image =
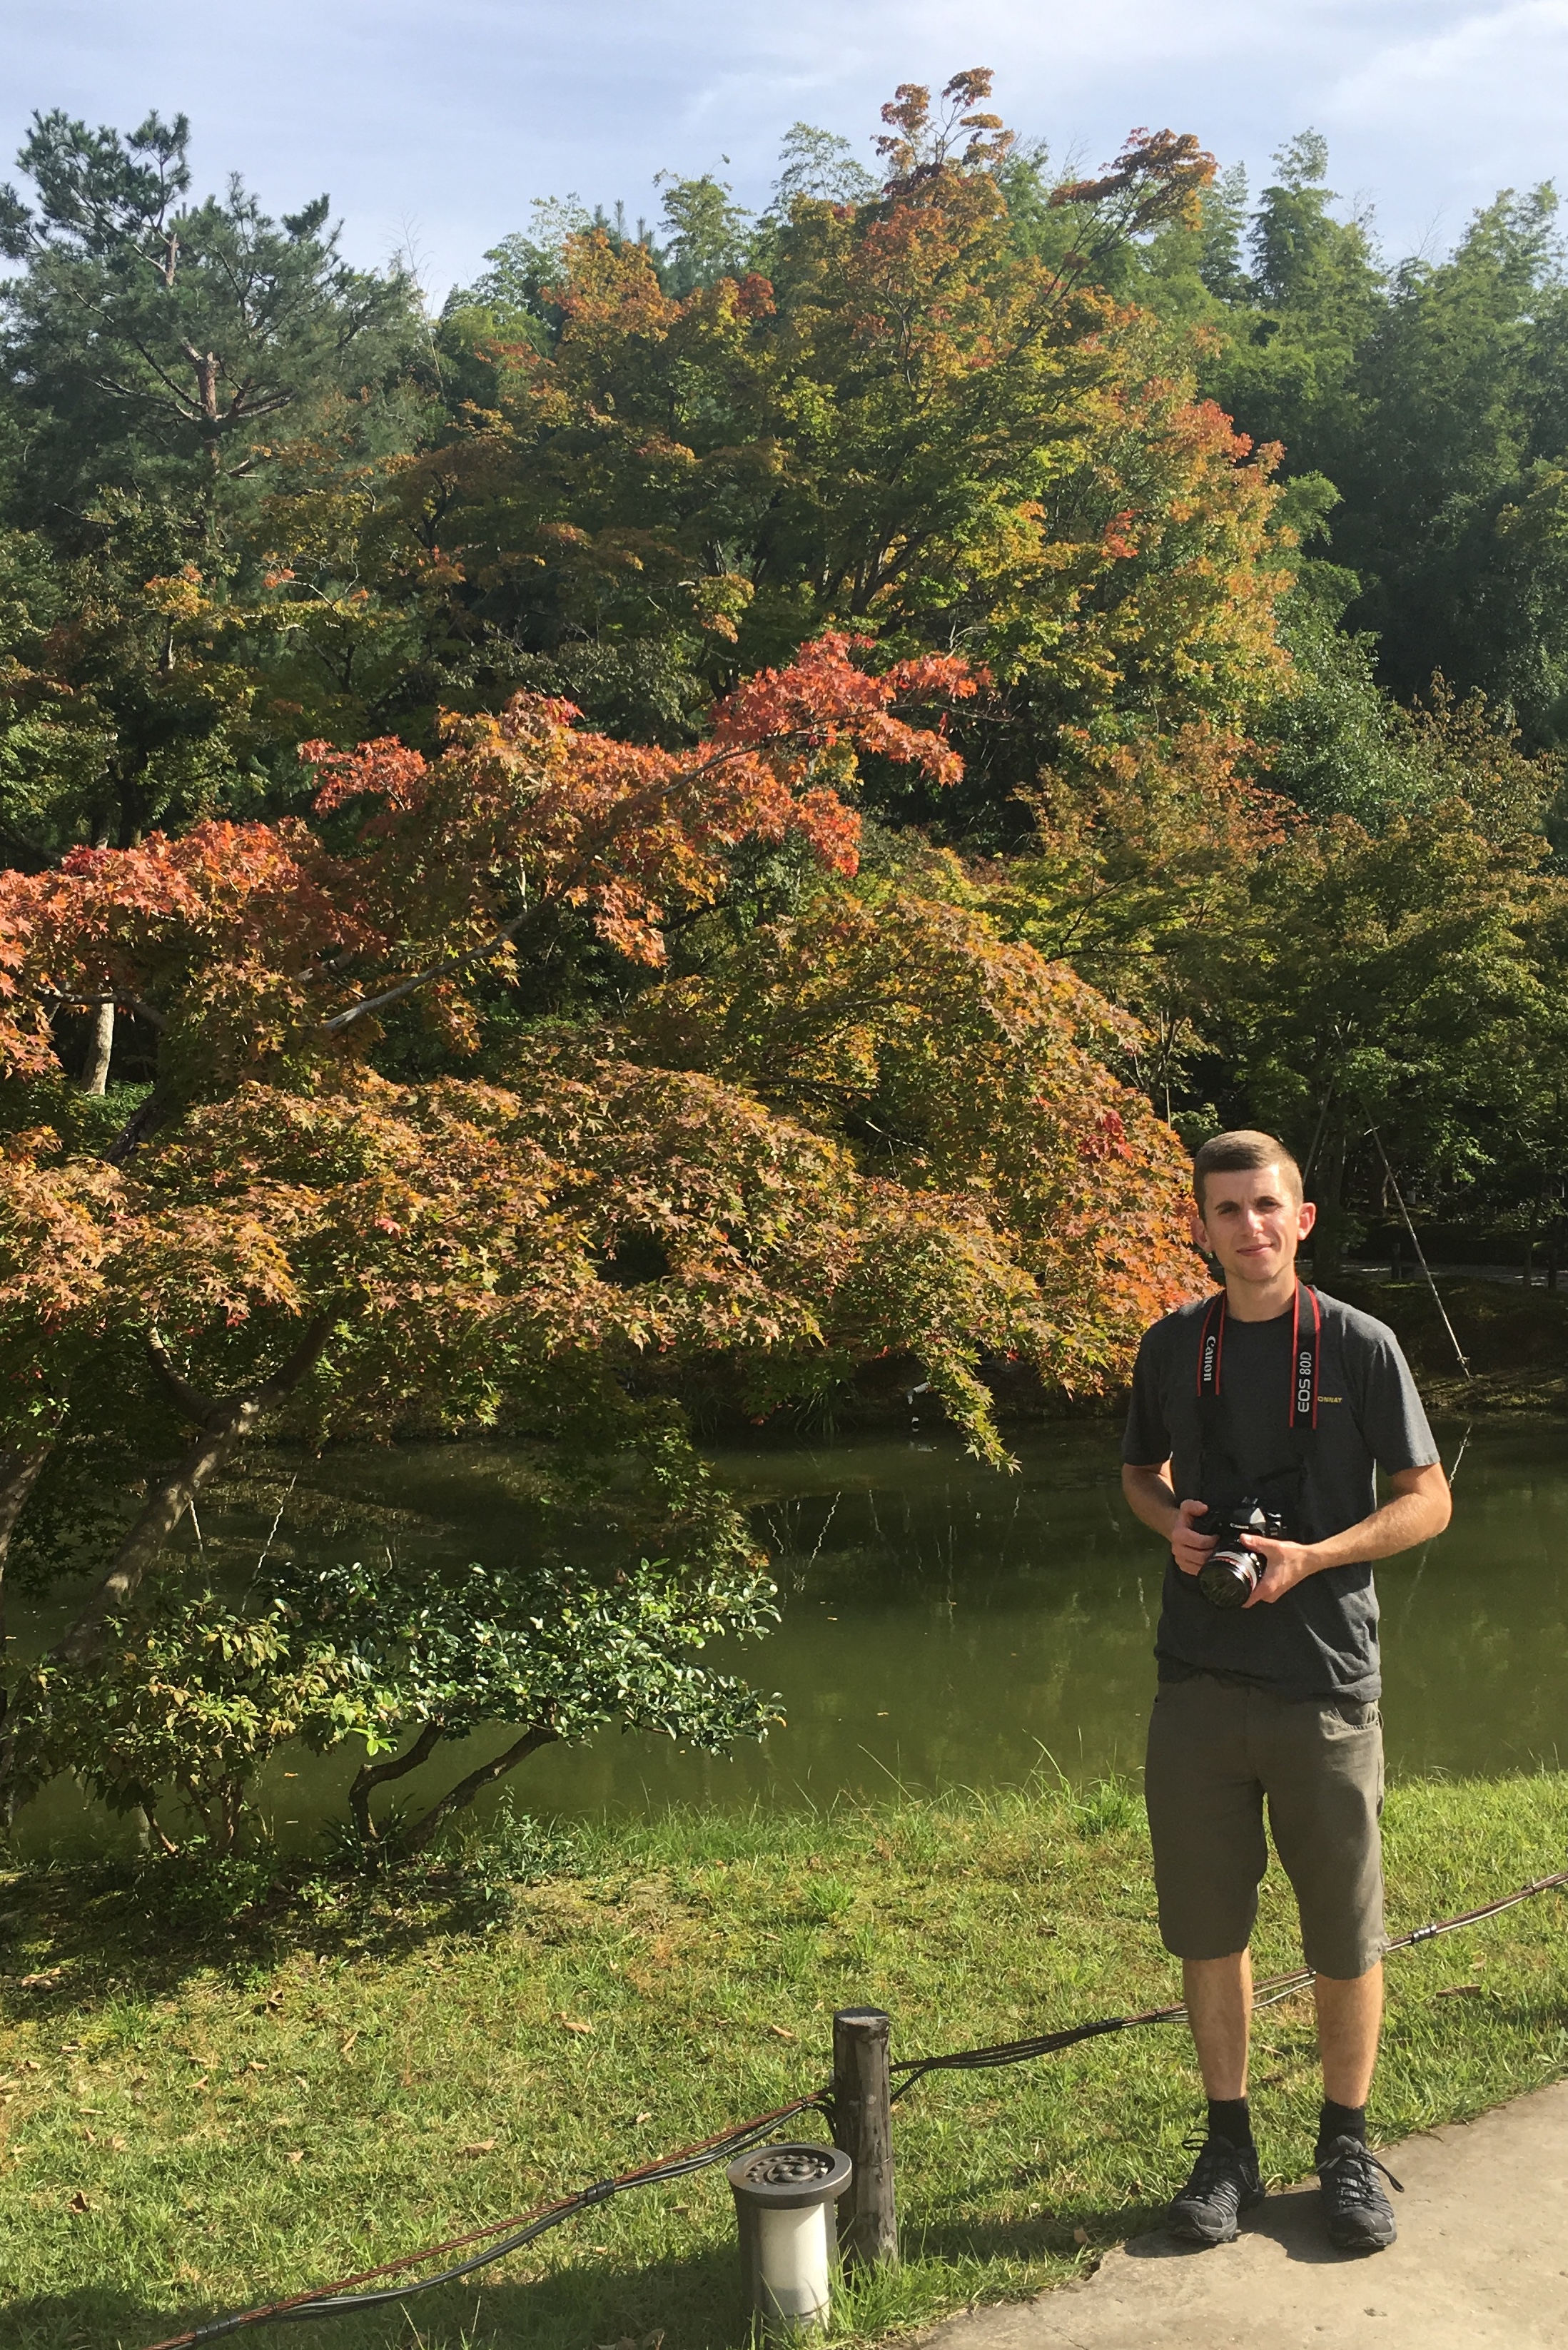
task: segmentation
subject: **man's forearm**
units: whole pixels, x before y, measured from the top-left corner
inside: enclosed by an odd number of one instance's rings
[[[1418,1492],[1394,1495],[1365,1519],[1337,1534],[1306,1546],[1314,1572],[1343,1565],[1387,1559],[1415,1547],[1441,1533],[1449,1520],[1446,1493]]]
[[[1168,1540],[1179,1520],[1179,1503],[1168,1478],[1168,1464],[1159,1469],[1124,1464],[1122,1471],[1123,1493],[1135,1515],[1152,1531]]]

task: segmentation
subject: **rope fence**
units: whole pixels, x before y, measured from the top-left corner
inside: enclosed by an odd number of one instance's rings
[[[1186,2019],[1186,2005],[1179,2002],[1127,2015],[1102,2018],[1030,2038],[889,2063],[886,2056],[888,2018],[878,2011],[844,2011],[836,2021],[836,2075],[828,2085],[633,2169],[609,2177],[545,2205],[280,2301],[220,2317],[151,2345],[151,2350],[188,2350],[250,2327],[360,2314],[456,2282],[522,2248],[568,2220],[630,2190],[680,2179],[747,2152],[788,2119],[815,2109],[826,2113],[836,2142],[869,2132],[872,2185],[887,2198],[886,2228],[891,2237],[891,2168],[878,2155],[887,2147],[887,2111],[920,2081],[939,2072],[981,2071],[1031,2062],[1100,2037]],[[1497,1900],[1421,1927],[1389,1942],[1388,1955],[1409,1950],[1492,1918],[1546,1892],[1568,1887],[1568,1868],[1528,1884]],[[839,2025],[857,2027],[874,2021],[880,2028],[880,2099],[866,2096],[865,2044],[856,2050],[853,2071],[838,2054]],[[1314,1970],[1302,1968],[1255,1985],[1253,2005],[1262,2008],[1294,1995],[1314,1981]],[[379,2282],[476,2246],[484,2248],[429,2276],[387,2286]],[[857,2163],[857,2188],[867,2147],[844,2146]],[[857,2227],[854,2210],[846,2214],[848,2232]],[[853,2105],[855,2126],[846,2128]]]

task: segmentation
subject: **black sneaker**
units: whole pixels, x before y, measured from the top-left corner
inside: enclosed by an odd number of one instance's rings
[[[1319,2150],[1316,2165],[1321,2183],[1322,2206],[1329,2239],[1337,2249],[1349,2251],[1381,2251],[1394,2242],[1397,2232],[1393,2210],[1376,2174],[1380,2172],[1397,2191],[1404,2192],[1401,2184],[1359,2139],[1342,2135]]]
[[[1236,2237],[1239,2213],[1264,2199],[1255,2146],[1239,2147],[1223,2137],[1212,2137],[1187,2143],[1199,2148],[1197,2159],[1186,2186],[1168,2207],[1168,2224],[1172,2232],[1186,2241],[1209,2245],[1229,2242]]]

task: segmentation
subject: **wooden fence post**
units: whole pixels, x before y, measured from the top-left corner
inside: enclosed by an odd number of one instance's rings
[[[898,2251],[890,2107],[889,2052],[890,2018],[878,2008],[838,2010],[834,2018],[833,2132],[834,2143],[849,2157],[855,2168],[850,2188],[839,2204],[839,2244],[846,2267],[897,2262]]]

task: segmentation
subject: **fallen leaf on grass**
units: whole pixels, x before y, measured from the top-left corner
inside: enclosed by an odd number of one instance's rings
[[[498,2143],[497,2139],[493,2138],[486,2141],[477,2141],[463,2147],[460,2151],[462,2158],[475,2158],[493,2153]]]
[[[347,2059],[350,2054],[359,2035],[357,2030],[349,2033],[341,2043],[339,2050],[340,2057]]]
[[[1090,2241],[1087,2231],[1080,2225],[1074,2229],[1073,2235],[1075,2242],[1080,2246],[1087,2246]]]
[[[639,2126],[645,2123],[652,2118],[651,2110],[646,2110],[637,2114],[634,2117],[632,2126]]]
[[[19,1978],[18,1987],[23,1990],[44,1993],[57,1991],[60,1987],[59,1974],[56,1971],[26,1974]]]
[[[563,2012],[557,2019],[563,2029],[576,2035],[588,2035],[594,2033],[595,2027],[592,2022],[576,2019],[566,2016]]]
[[[209,2076],[203,2073],[190,2085],[196,2091],[205,2090],[209,2085]]]
[[[92,2207],[84,2193],[78,2189],[71,2197],[67,2207],[73,2213],[85,2214],[89,2212]]]
[[[769,2034],[785,2042],[794,2043],[798,2037],[794,2032],[775,2023],[769,2023],[765,2028]]]
[[[300,2164],[304,2158],[304,2149],[294,2149],[286,2151],[285,2159],[291,2164]]]
[[[41,2069],[39,2062],[29,2058],[19,2059],[17,2070],[25,2072],[35,2073]]]
[[[1451,1985],[1438,1990],[1434,1995],[1438,1998],[1448,1998],[1456,1996],[1481,1994],[1483,1987],[1480,1982],[1471,1981]]]

